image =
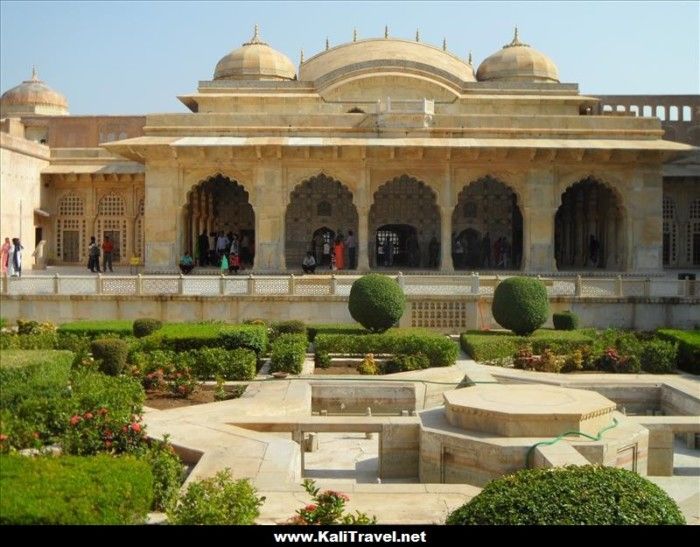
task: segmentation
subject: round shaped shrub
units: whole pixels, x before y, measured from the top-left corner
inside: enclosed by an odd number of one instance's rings
[[[359,323],[368,330],[374,332],[384,332],[399,321],[404,311],[406,299],[399,285],[393,280],[385,276],[377,274],[368,274],[353,282],[349,297],[349,311],[353,319]]]
[[[446,524],[517,525],[630,525],[685,524],[685,519],[675,502],[658,486],[634,472],[618,468],[589,465],[525,470],[491,481],[480,494],[448,516]]]
[[[570,311],[565,311],[563,312],[557,312],[553,314],[553,323],[555,330],[574,330],[578,328],[579,323],[579,319],[577,315]]]
[[[136,338],[141,338],[149,335],[156,331],[161,329],[163,325],[162,321],[155,319],[144,318],[135,320],[133,324],[133,333]]]
[[[549,302],[545,286],[542,282],[534,278],[520,277],[511,277],[501,282],[495,289],[492,305],[492,314],[497,323],[503,327],[512,331],[516,334],[523,336],[530,335],[546,321],[549,315]]]
[[[95,359],[98,362],[99,370],[105,374],[112,376],[116,376],[121,373],[126,363],[129,347],[127,342],[123,340],[114,338],[108,339],[100,339],[94,340],[91,344],[91,351]]]

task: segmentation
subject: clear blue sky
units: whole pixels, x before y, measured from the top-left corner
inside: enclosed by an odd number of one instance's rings
[[[30,76],[32,63],[37,65],[41,79],[67,96],[72,114],[135,114],[186,111],[175,95],[195,91],[198,81],[210,79],[218,59],[251,37],[253,25],[259,22],[263,39],[298,63],[301,47],[307,58],[323,49],[327,36],[332,46],[351,40],[354,26],[361,38],[383,36],[385,24],[389,26],[391,36],[412,39],[418,27],[423,41],[439,46],[446,37],[449,51],[464,57],[471,49],[476,65],[511,39],[514,25],[519,25],[522,40],[550,56],[558,66],[562,82],[578,82],[582,92],[593,94],[700,94],[700,2],[355,2],[1,2],[0,7],[0,88],[4,91]]]

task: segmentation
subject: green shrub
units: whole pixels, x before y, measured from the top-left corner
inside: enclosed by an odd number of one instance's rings
[[[106,334],[114,334],[120,336],[130,336],[132,333],[132,321],[126,320],[106,320],[102,321],[80,321],[72,322],[61,325],[58,329],[58,333],[69,333],[92,338],[102,337]]]
[[[678,343],[677,368],[693,374],[700,374],[700,330],[659,329],[656,334],[662,339]]]
[[[141,340],[147,341],[152,338],[155,338],[162,349],[169,349],[177,352],[181,352],[204,347],[221,347],[222,344],[219,335],[225,325],[214,323],[168,323],[154,333]]]
[[[281,321],[272,323],[270,331],[270,338],[273,340],[284,334],[302,334],[307,335],[307,329],[304,322],[299,320],[289,320],[285,321]]]
[[[417,353],[412,355],[400,354],[396,355],[385,363],[381,368],[383,374],[387,374],[401,372],[419,370],[428,368],[430,365],[429,359],[423,353]]]
[[[87,336],[70,333],[59,332],[57,336],[56,349],[72,351],[75,355],[80,353],[85,354],[90,352],[91,339]]]
[[[314,356],[315,364],[316,368],[326,369],[330,367],[332,362],[331,357],[328,352],[319,352],[317,351]]]
[[[121,373],[125,366],[129,349],[128,345],[125,341],[118,339],[96,339],[91,344],[91,351],[95,359],[98,363],[99,370],[105,374],[113,376],[117,376]]]
[[[220,375],[227,380],[252,380],[256,373],[256,354],[250,349],[239,348],[232,350],[228,350],[221,348],[202,348],[189,351],[189,361],[193,375],[202,380],[210,380]]]
[[[648,373],[661,374],[666,374],[674,372],[676,365],[678,350],[678,344],[661,340],[652,340],[643,344],[643,348],[640,359],[641,363],[641,369]]]
[[[0,456],[0,524],[29,525],[45,524],[58,525],[97,524],[132,524],[143,523],[151,506],[153,477],[147,463],[131,457],[94,456],[89,458],[72,456],[31,458],[18,456]]]
[[[50,322],[42,322],[31,320],[27,320],[17,319],[17,333],[20,335],[29,335],[49,333],[56,333],[56,325]]]
[[[521,336],[529,335],[546,322],[549,315],[549,302],[545,286],[542,282],[537,279],[525,277],[511,277],[499,283],[495,290],[492,305],[492,314],[497,323],[503,327]]]
[[[297,334],[286,334],[281,336],[272,344],[271,353],[271,361],[270,372],[287,372],[293,374],[300,374],[305,360],[308,343],[305,335]]]
[[[660,488],[647,479],[634,472],[618,468],[588,465],[526,470],[493,480],[471,501],[454,511],[447,518],[446,524],[509,525],[630,525],[685,524],[685,519],[675,502]]]
[[[316,354],[331,353],[337,353],[364,356],[369,353],[378,354],[408,354],[423,353],[428,357],[431,367],[449,366],[455,363],[458,353],[458,348],[449,338],[432,332],[419,329],[393,329],[382,334],[317,334],[315,342]]]
[[[43,333],[30,334],[0,333],[0,349],[12,349],[35,350],[45,349],[48,350],[55,349],[57,345],[57,334],[54,332],[41,332]]]
[[[171,524],[194,525],[247,525],[254,524],[265,498],[257,496],[257,491],[247,479],[234,481],[229,469],[217,473],[215,477],[191,483],[172,509],[168,511],[168,519]]]
[[[371,332],[384,332],[400,320],[404,312],[406,299],[402,290],[394,280],[379,274],[368,274],[356,280],[351,287],[348,304],[350,313],[354,320]]]
[[[310,342],[314,343],[317,334],[345,334],[349,335],[360,334],[366,334],[366,330],[360,325],[348,323],[349,324],[311,324],[307,326],[307,333]]]
[[[141,318],[143,319],[136,319],[133,323],[133,335],[137,338],[142,338],[151,334],[159,330],[163,327],[163,322],[157,319]]]
[[[361,363],[357,365],[356,369],[359,374],[364,375],[377,375],[380,373],[380,369],[375,359],[374,358],[373,354],[367,354],[363,359]]]
[[[574,351],[589,349],[594,345],[594,341],[596,334],[594,330],[590,329],[584,329],[571,331],[564,330],[539,329],[528,337],[519,339],[517,344],[521,345],[527,343],[531,344],[535,353],[541,354],[546,348],[558,355],[569,354]]]
[[[511,334],[488,331],[469,331],[460,335],[460,344],[463,351],[476,361],[481,362],[512,357],[518,347],[518,337]]]
[[[570,311],[565,311],[563,312],[555,312],[553,315],[553,323],[555,330],[576,330],[579,324],[579,320],[578,316],[574,313]]]
[[[153,477],[153,510],[164,511],[176,502],[183,479],[183,466],[181,460],[175,453],[166,436],[163,442],[153,440],[143,458],[150,466]]]
[[[263,325],[241,325],[239,326],[230,326],[222,329],[219,336],[221,345],[227,349],[246,348],[255,351],[256,355],[259,357],[267,351],[269,341],[268,336],[267,327]]]

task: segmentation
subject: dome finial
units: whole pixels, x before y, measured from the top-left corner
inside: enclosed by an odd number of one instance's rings
[[[35,65],[32,65],[32,72],[31,81],[37,82],[38,81],[39,81],[38,73]]]
[[[447,50],[447,43],[446,38],[443,38],[442,50],[445,51]]]
[[[420,36],[419,29],[417,29],[416,32],[415,36],[415,40],[416,42],[420,42]]]
[[[472,53],[473,52],[469,51],[468,56],[468,63],[471,67],[472,63]]]
[[[249,41],[244,43],[243,45],[257,45],[255,44],[264,45],[268,45],[263,41],[261,39],[259,33],[259,25],[256,23],[254,26],[254,33],[252,37]]]
[[[300,65],[304,63],[304,52],[303,47],[300,52]]]
[[[529,45],[521,42],[519,38],[519,31],[517,26],[515,26],[514,29],[514,36],[512,42],[504,46],[504,48],[520,46],[529,47]]]
[[[389,37],[389,32],[388,25],[385,25],[384,36],[385,39],[388,39]]]
[[[353,30],[353,42],[356,42],[357,40],[357,30],[355,27]]]
[[[325,41],[325,49],[326,51],[330,49],[329,40],[328,36]]]

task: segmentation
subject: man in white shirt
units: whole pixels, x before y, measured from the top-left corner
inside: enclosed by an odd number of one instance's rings
[[[302,263],[302,268],[304,273],[311,273],[311,274],[315,273],[316,266],[316,262],[314,257],[311,252],[307,252],[305,257]]]

